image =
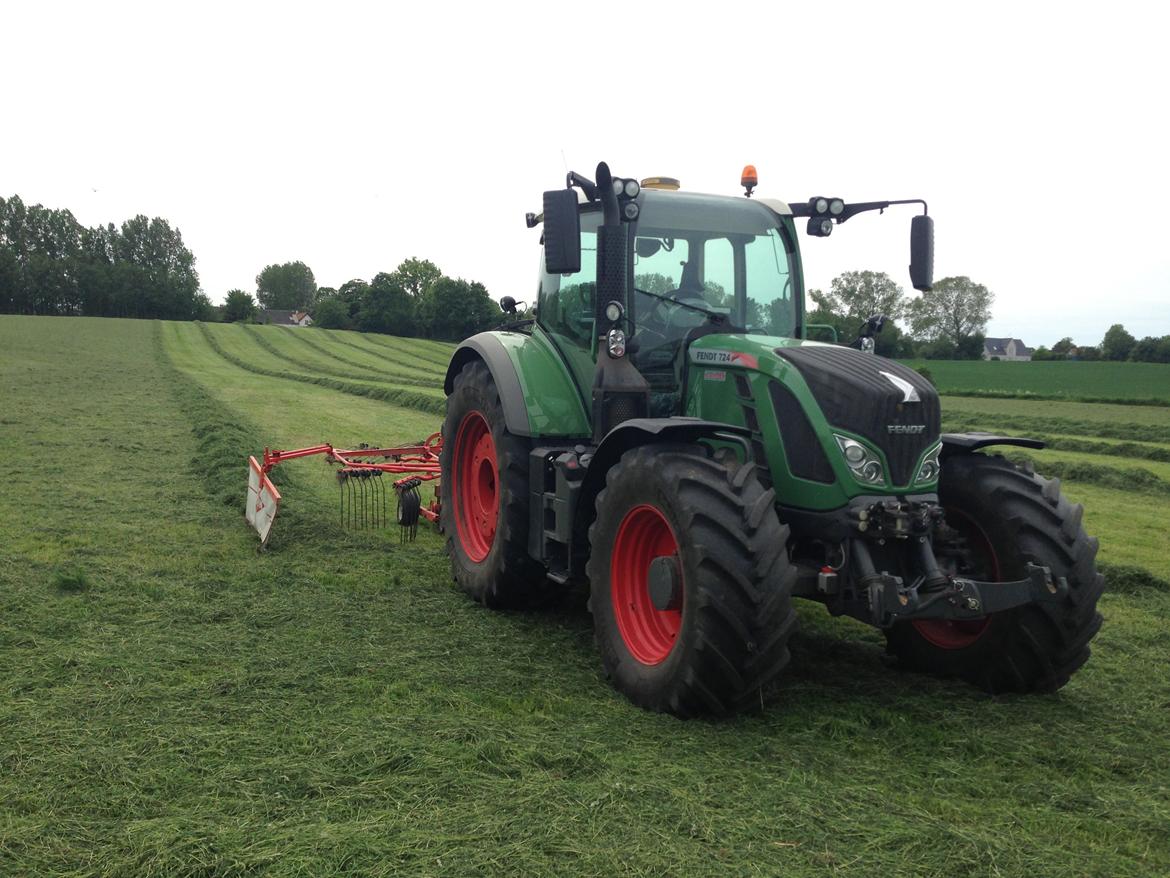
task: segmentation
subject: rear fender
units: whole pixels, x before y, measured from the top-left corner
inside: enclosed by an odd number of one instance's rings
[[[444,388],[447,395],[452,393],[455,378],[468,363],[478,359],[486,365],[496,385],[500,398],[507,428],[513,435],[527,437],[587,437],[592,433],[581,396],[559,355],[546,340],[534,334],[502,331],[490,331],[477,334],[463,341],[453,355],[446,374]]]

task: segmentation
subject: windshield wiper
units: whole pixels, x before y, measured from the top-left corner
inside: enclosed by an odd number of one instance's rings
[[[721,323],[726,321],[728,317],[727,314],[709,309],[705,307],[691,304],[681,300],[665,295],[634,287],[635,292],[650,296],[661,300],[712,317],[715,323]]]

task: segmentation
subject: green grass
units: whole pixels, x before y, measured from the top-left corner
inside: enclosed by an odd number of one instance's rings
[[[1114,425],[1127,429],[1133,427],[1162,428],[1155,441],[1170,441],[1170,408],[1088,403],[1058,400],[995,399],[948,396],[944,394],[942,400],[944,417],[951,415],[986,418],[1035,419],[1042,423],[1071,424],[1090,432]]]
[[[1019,362],[933,361],[924,362],[941,393],[958,395],[1011,396],[1108,402],[1170,405],[1170,364],[1095,362]]]
[[[728,721],[684,722],[634,709],[603,680],[582,602],[532,614],[489,613],[452,588],[440,538],[424,529],[415,545],[399,545],[397,533],[342,532],[332,524],[328,469],[310,460],[287,467],[287,502],[269,552],[259,555],[241,514],[246,456],[268,444],[411,440],[439,424],[437,416],[301,380],[259,374],[220,355],[195,325],[108,320],[0,317],[0,554],[0,875],[612,875],[1164,875],[1170,872],[1170,699],[1164,633],[1170,598],[1153,503],[1093,485],[1066,484],[1126,587],[1102,599],[1106,621],[1087,666],[1057,697],[988,699],[966,687],[895,672],[884,665],[878,633],[803,605],[792,665],[762,713]]]
[[[254,374],[285,381],[293,381],[327,387],[345,394],[380,400],[438,415],[442,414],[444,405],[441,387],[417,387],[400,385],[388,382],[378,383],[370,381],[342,380],[327,375],[299,373],[285,369],[274,368],[272,364],[263,365],[257,364],[257,358],[263,359],[264,349],[257,348],[241,355],[240,347],[247,347],[247,338],[239,335],[230,337],[225,345],[224,334],[201,324],[196,324],[195,328],[209,347],[228,362]],[[244,327],[234,327],[244,333]]]

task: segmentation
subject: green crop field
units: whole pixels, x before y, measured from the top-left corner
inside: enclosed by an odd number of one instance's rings
[[[934,382],[942,393],[995,396],[1016,396],[1040,398],[1156,404],[1170,406],[1170,364],[1110,362],[1027,362],[939,361],[933,360],[926,363]],[[919,361],[910,365],[924,365]]]
[[[1170,407],[947,397],[946,426],[1037,433],[1054,439],[1053,451],[1026,452],[1035,467],[1061,470],[1066,492],[1086,505],[1085,528],[1101,537],[1105,622],[1088,664],[1057,696],[988,698],[963,685],[906,674],[887,666],[878,632],[802,604],[793,661],[759,713],[721,721],[681,721],[634,708],[604,680],[581,596],[538,613],[496,613],[477,607],[453,588],[439,535],[424,527],[411,545],[396,532],[344,531],[336,523],[336,482],[319,459],[280,468],[285,505],[266,554],[242,520],[246,456],[270,445],[414,441],[439,427],[443,362],[451,345],[330,331],[73,318],[0,318],[0,875],[836,875],[1161,876],[1170,874],[1170,686],[1165,630],[1170,614],[1170,569],[1160,511],[1170,483]],[[1135,397],[1159,395],[1144,370],[1106,364]],[[1067,396],[1118,398],[1088,380]]]

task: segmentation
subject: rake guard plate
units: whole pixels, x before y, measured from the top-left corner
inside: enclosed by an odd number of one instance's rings
[[[247,521],[259,534],[262,546],[266,544],[279,508],[281,497],[279,492],[254,456],[249,456],[249,478],[247,502],[245,511]]]

